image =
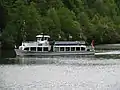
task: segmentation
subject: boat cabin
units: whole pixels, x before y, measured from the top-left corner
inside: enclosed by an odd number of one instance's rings
[[[55,41],[53,45],[51,45],[49,44],[49,40],[50,36],[48,35],[37,35],[36,37],[37,41],[31,42],[23,42],[21,46],[18,48],[25,51],[29,51],[32,52],[30,51],[35,52],[47,52],[51,51],[56,52],[74,52],[87,51],[88,50],[85,44],[85,41]]]
[[[32,41],[22,42],[22,44],[19,48],[19,49],[27,51],[41,52],[48,52],[50,49],[49,41],[48,41],[50,37],[49,35],[37,35],[36,38],[37,41]]]
[[[74,52],[87,51],[87,48],[84,41],[59,41],[55,42],[54,46],[54,50],[52,51],[57,52]]]
[[[85,41],[51,41],[49,40],[50,36],[48,35],[38,35],[37,34],[36,39],[35,41],[30,41],[22,42],[22,44],[23,45],[19,46],[19,49],[15,49],[17,55],[71,55],[69,54],[74,55],[72,54],[76,55],[75,54],[79,55],[84,54],[84,55],[87,54],[94,54],[93,50],[89,49],[85,44]],[[91,53],[86,51],[92,51]]]

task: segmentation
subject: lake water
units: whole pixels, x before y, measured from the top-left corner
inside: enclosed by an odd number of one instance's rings
[[[107,55],[108,56],[98,56],[100,57],[92,56],[78,56],[56,57],[18,57],[7,59],[1,59],[0,62],[0,90],[120,90],[120,62],[119,55],[115,56],[111,56],[111,57]]]

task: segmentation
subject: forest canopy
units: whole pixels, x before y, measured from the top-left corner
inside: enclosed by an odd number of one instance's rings
[[[42,33],[50,35],[53,40],[79,40],[84,40],[89,43],[94,39],[96,44],[111,43],[119,43],[120,41],[120,0],[0,0],[0,31],[2,31],[2,35],[1,38],[2,42],[14,45],[20,45],[22,41],[27,40],[35,40],[35,36]],[[69,36],[73,37],[70,39]],[[58,37],[61,36],[61,38]]]

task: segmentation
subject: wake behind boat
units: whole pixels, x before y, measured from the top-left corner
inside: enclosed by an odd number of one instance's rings
[[[68,55],[94,55],[95,52],[94,49],[95,48],[90,48],[85,45],[85,41],[56,41],[52,42],[54,41],[50,42],[49,40],[50,36],[48,35],[38,35],[36,36],[37,40],[38,41],[32,41],[32,42],[30,41],[26,42],[22,42],[22,45],[18,47],[20,48],[16,49],[15,48],[16,55],[20,56],[31,55],[47,56],[53,56]],[[93,47],[93,43],[92,42],[92,47]]]
[[[100,52],[96,52],[95,55],[120,55],[120,51],[118,50],[116,51],[112,51]]]

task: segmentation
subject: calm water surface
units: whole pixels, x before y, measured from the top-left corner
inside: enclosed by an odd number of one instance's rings
[[[79,57],[74,57],[68,56],[70,57],[19,57],[8,59],[1,59],[0,70],[0,90],[120,90],[120,61],[119,57],[113,56],[109,57],[109,56],[102,57],[102,56],[97,57],[93,56]]]

